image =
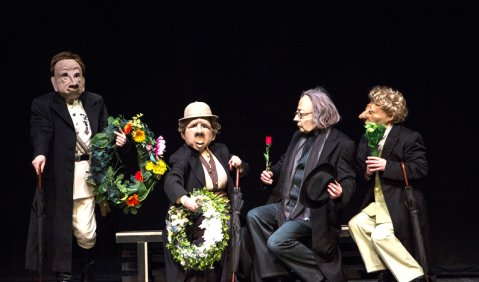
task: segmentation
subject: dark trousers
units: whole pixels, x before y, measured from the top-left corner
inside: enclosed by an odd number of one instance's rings
[[[312,232],[311,228],[310,221],[290,220],[279,226],[277,219],[277,215],[281,208],[281,203],[277,203],[258,207],[249,211],[247,215],[247,222],[255,247],[257,260],[261,277],[264,278],[276,276],[289,275],[288,269],[292,270],[299,277],[304,281],[322,281],[324,277],[317,264],[314,253],[305,243],[310,241]]]

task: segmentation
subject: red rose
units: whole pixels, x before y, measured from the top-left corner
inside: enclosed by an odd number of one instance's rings
[[[272,137],[270,136],[266,136],[266,145],[271,145],[272,143]]]
[[[135,175],[135,179],[138,181],[139,181],[143,182],[144,180],[143,176],[141,172],[142,171],[137,171]]]

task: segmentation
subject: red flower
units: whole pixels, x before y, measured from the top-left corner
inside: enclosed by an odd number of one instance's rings
[[[143,176],[141,171],[137,171],[135,175],[135,179],[138,181],[139,181],[143,182],[144,180]]]
[[[140,201],[139,202],[138,194],[133,194],[132,196],[128,197],[127,201],[126,199],[126,204],[131,207],[138,205]]]
[[[131,130],[131,125],[132,127],[131,123],[127,123],[124,128],[124,131],[126,135],[130,134]]]
[[[270,148],[272,144],[272,137],[270,136],[266,136],[265,140],[266,146],[266,150],[264,154],[264,156],[266,164],[266,169],[268,172],[271,168],[271,165],[269,153]]]
[[[265,139],[266,145],[271,145],[272,143],[272,137],[270,136],[266,136],[266,141]]]

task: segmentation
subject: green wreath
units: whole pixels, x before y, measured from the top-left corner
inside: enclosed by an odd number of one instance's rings
[[[228,210],[229,206],[229,200],[218,196],[204,188],[203,189],[192,192],[191,196],[196,196],[200,208],[195,214],[181,205],[177,205],[171,206],[168,212],[170,220],[166,220],[166,226],[168,237],[168,241],[166,246],[170,251],[173,259],[181,264],[185,270],[191,269],[198,270],[203,270],[214,267],[214,263],[220,260],[224,250],[228,244],[229,237],[228,230],[228,222],[230,218]],[[205,230],[203,237],[204,242],[199,245],[191,243],[188,235],[191,234],[193,225],[193,218],[202,215],[204,219],[199,227]]]
[[[138,114],[130,120],[124,119],[121,115],[115,118],[108,116],[108,124],[103,131],[96,134],[91,141],[92,148],[90,173],[87,182],[93,186],[96,200],[99,205],[106,205],[121,208],[125,214],[136,214],[141,205],[155,185],[168,168],[162,157],[165,147],[165,141],[161,135],[155,141],[153,133],[146,124],[141,121],[142,114]],[[122,167],[121,161],[119,155],[116,150],[116,136],[113,131],[118,131],[118,128],[123,128],[125,134],[135,145],[137,153],[138,165],[139,169],[134,176],[125,179],[124,175],[119,172]]]

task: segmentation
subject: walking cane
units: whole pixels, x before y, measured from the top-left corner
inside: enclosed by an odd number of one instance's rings
[[[38,281],[41,282],[43,281],[42,277],[43,271],[43,199],[42,178],[42,174],[40,171],[38,175],[37,190],[36,207],[38,226],[38,248],[37,265]]]

